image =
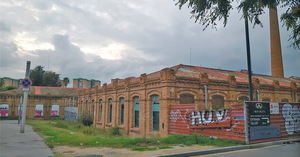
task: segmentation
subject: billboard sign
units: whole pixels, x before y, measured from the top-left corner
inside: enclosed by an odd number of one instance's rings
[[[252,126],[266,126],[270,125],[270,104],[267,102],[246,102],[248,107],[249,121],[249,125]]]
[[[51,108],[51,116],[56,117],[54,116],[59,116],[59,105],[52,105]]]
[[[9,105],[7,104],[0,104],[0,117],[8,117],[9,109]]]
[[[35,117],[42,117],[43,115],[43,104],[37,104],[35,107]]]

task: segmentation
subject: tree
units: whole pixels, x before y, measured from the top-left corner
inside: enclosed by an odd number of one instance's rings
[[[61,86],[61,84],[59,80],[59,74],[57,74],[54,72],[50,71],[46,71],[43,76],[43,86],[55,86],[53,87]]]
[[[38,66],[36,67],[32,70],[30,72],[30,78],[32,82],[32,85],[35,86],[42,86],[43,84],[43,76],[45,72],[46,71],[44,71],[42,66]]]
[[[224,27],[226,26],[230,11],[233,7],[233,3],[238,3],[238,10],[242,12],[244,18],[247,18],[255,24],[261,24],[259,17],[266,12],[263,10],[266,8],[275,8],[278,6],[282,7],[286,9],[285,13],[281,15],[281,19],[285,24],[288,30],[291,29],[292,33],[290,36],[291,45],[295,48],[300,49],[300,1],[298,0],[238,0],[175,0],[180,9],[186,4],[190,8],[192,9],[191,14],[192,14],[191,18],[195,18],[195,22],[198,22],[206,27],[204,29],[211,25],[213,27],[217,26],[217,21],[223,20]]]
[[[67,86],[69,83],[69,78],[68,77],[64,77],[63,79],[64,87],[68,87]]]
[[[61,86],[61,83],[59,81],[59,74],[54,73],[56,72],[49,71],[45,71],[42,66],[38,65],[40,66],[35,67],[34,69],[30,71],[30,77],[33,86],[53,86],[58,87],[56,86]]]
[[[4,85],[4,81],[3,78],[0,78],[0,87],[1,89]]]

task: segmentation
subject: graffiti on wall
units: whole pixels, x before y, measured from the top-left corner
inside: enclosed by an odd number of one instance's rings
[[[171,110],[170,113],[170,121],[172,122],[176,122],[178,120],[187,120],[187,116],[191,111],[189,109],[185,109],[185,111],[182,111],[178,109],[176,110]]]
[[[207,111],[194,111],[190,113],[189,120],[191,126],[200,128],[207,127],[229,127],[230,123],[230,119],[229,114],[228,116],[229,110],[222,110],[214,111],[215,110]]]
[[[282,115],[285,121],[285,127],[287,134],[292,135],[298,132],[300,132],[300,107],[299,107],[296,105],[292,106],[291,104],[284,104],[282,108]]]
[[[179,120],[183,120],[187,122],[189,124],[190,128],[209,128],[226,127],[230,127],[230,121],[229,110],[223,109],[225,110],[221,110],[215,111],[216,110],[204,111],[196,111],[185,109],[187,110],[182,110],[176,109],[178,110],[171,110],[170,113],[170,121],[172,122],[176,122]]]

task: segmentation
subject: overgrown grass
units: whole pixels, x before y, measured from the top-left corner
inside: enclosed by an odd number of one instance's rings
[[[63,145],[73,146],[94,147],[104,147],[127,148],[138,151],[153,150],[170,148],[175,145],[189,145],[198,144],[202,145],[225,146],[230,146],[234,145],[243,144],[241,142],[231,141],[221,139],[217,139],[195,135],[173,135],[166,137],[161,138],[157,137],[149,138],[131,138],[120,135],[121,131],[117,128],[108,129],[108,130],[101,129],[97,129],[92,127],[84,126],[83,124],[74,122],[70,122],[62,120],[28,120],[27,122],[33,127],[34,131],[39,132],[44,138],[47,144],[51,147]]]

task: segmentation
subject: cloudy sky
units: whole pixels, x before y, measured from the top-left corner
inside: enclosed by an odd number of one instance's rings
[[[112,78],[123,78],[131,76],[138,76],[142,73],[148,73],[179,64],[190,64],[200,66],[233,70],[246,69],[246,54],[244,28],[244,22],[236,10],[232,11],[227,27],[223,28],[220,22],[216,29],[208,27],[204,32],[202,26],[190,19],[190,9],[184,8],[180,11],[173,0],[50,0],[0,0],[0,77],[24,78],[26,60],[32,61],[32,68],[38,65],[44,66],[46,70],[50,70],[59,73],[61,77],[97,79],[107,82]],[[270,74],[268,16],[263,16],[263,27],[250,27],[251,48],[253,69],[254,73]],[[289,47],[289,32],[282,26],[281,35],[285,76],[300,76],[300,51]],[[279,10],[281,14],[283,10]]]

